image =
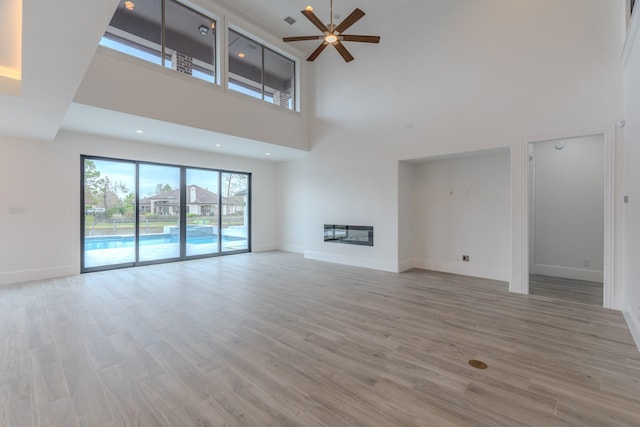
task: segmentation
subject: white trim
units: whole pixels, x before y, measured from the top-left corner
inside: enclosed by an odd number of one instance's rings
[[[535,274],[579,280],[603,283],[603,271],[583,268],[578,268],[562,266],[549,265],[533,264],[533,271]]]
[[[414,259],[413,264],[414,268],[418,268],[428,270],[476,277],[502,281],[509,281],[509,271],[500,269],[490,268],[475,265],[460,261],[461,262],[446,262],[423,259]]]
[[[623,315],[626,321],[631,334],[634,340],[639,351],[640,351],[640,318],[635,318],[631,312],[627,310],[623,310]]]
[[[629,23],[625,40],[621,56],[623,61],[624,69],[627,65],[635,44],[640,27],[640,3],[634,8],[635,10],[632,15]]]
[[[397,271],[399,272],[403,272],[411,269],[417,267],[415,267],[417,260],[411,259],[407,260],[401,261],[398,264]]]
[[[252,245],[251,251],[254,252],[264,252],[280,250],[280,245],[274,244],[265,244],[261,245]]]
[[[378,260],[367,258],[342,255],[333,253],[329,253],[314,251],[304,251],[304,258],[347,265],[384,271],[398,273],[398,267],[397,263],[393,263],[383,260]]]
[[[289,244],[284,243],[286,244],[281,244],[279,248],[277,249],[279,250],[287,252],[297,253],[304,254],[305,248],[303,245]]]
[[[603,290],[603,307],[611,309],[614,308],[615,266],[614,258],[615,248],[615,141],[614,128],[609,128],[604,131],[604,157],[605,155],[604,186],[605,191],[604,200],[604,256],[603,281],[604,285]]]
[[[67,266],[24,270],[20,270],[5,272],[0,272],[0,285],[7,285],[19,283],[63,277],[79,274],[79,267],[69,265]]]
[[[522,293],[529,294],[529,211],[529,144],[540,142],[598,135],[602,135],[604,140],[605,184],[604,217],[604,257],[603,280],[603,307],[613,309],[613,293],[615,282],[614,244],[615,236],[614,224],[615,204],[615,178],[614,174],[615,154],[614,128],[610,127],[549,135],[529,138],[523,138],[521,149],[521,181],[522,201],[521,234],[522,238],[521,245],[521,282]]]

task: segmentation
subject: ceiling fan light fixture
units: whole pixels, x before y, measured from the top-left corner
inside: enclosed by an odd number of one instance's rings
[[[290,42],[318,40],[323,41],[307,59],[307,61],[314,61],[324,50],[327,46],[332,45],[347,63],[355,59],[342,43],[343,42],[380,43],[380,37],[368,35],[351,35],[345,34],[345,31],[365,16],[365,12],[358,8],[355,9],[337,25],[334,24],[334,17],[338,18],[339,14],[334,14],[333,7],[333,0],[330,1],[330,12],[331,22],[328,24],[323,23],[314,13],[312,8],[308,7],[300,12],[318,29],[319,29],[322,35],[312,36],[283,37],[283,42]]]
[[[337,42],[339,37],[334,34],[327,34],[325,37],[325,41],[328,43],[332,44]]]

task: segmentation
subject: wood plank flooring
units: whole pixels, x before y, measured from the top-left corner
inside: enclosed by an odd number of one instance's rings
[[[535,274],[529,276],[529,294],[534,295],[565,300],[603,307],[603,283],[548,276]]]
[[[101,426],[528,426],[640,426],[640,356],[620,313],[586,305],[507,293],[506,283],[419,270],[394,274],[307,260],[296,254],[267,252],[111,271],[0,288],[0,426]],[[470,358],[487,362],[488,370],[477,370],[467,364]]]

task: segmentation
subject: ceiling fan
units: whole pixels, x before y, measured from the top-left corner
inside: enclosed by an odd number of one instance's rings
[[[333,45],[346,62],[351,62],[354,58],[341,42],[343,41],[354,42],[379,43],[380,36],[348,35],[342,33],[364,16],[365,12],[357,8],[337,26],[333,22],[334,17],[333,10],[333,0],[331,0],[330,7],[330,24],[327,26],[315,15],[310,7],[300,12],[323,33],[323,35],[290,37],[284,37],[282,41],[287,42],[311,40],[323,40],[319,47],[306,59],[313,62],[328,45]]]

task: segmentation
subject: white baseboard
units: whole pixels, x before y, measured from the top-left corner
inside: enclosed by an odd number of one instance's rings
[[[578,268],[559,266],[535,264],[533,270],[537,274],[549,276],[596,282],[603,283],[603,271],[582,268]]]
[[[252,245],[252,249],[251,247],[252,252],[266,252],[270,251],[281,250],[280,245],[272,244],[269,244],[265,245]]]
[[[75,275],[80,273],[79,267],[67,266],[57,267],[27,270],[22,270],[6,272],[0,272],[0,285],[5,285],[28,282],[39,280],[51,279],[56,278]]]
[[[458,262],[447,262],[422,259],[415,259],[413,262],[413,267],[429,270],[463,275],[502,281],[509,281],[510,276],[509,271],[475,265],[460,261]]]
[[[299,253],[303,254],[305,252],[305,248],[303,245],[285,244],[281,244],[278,249],[287,252]]]
[[[390,272],[397,272],[398,267],[396,263],[387,262],[387,261],[361,257],[347,256],[338,254],[313,251],[305,251],[304,254],[305,258],[317,260],[360,267]]]
[[[415,268],[415,260],[411,259],[407,260],[401,261],[398,264],[397,271],[400,272],[406,271]]]
[[[640,351],[640,315],[634,315],[631,311],[627,310],[623,310],[623,315],[625,319],[639,351]]]

